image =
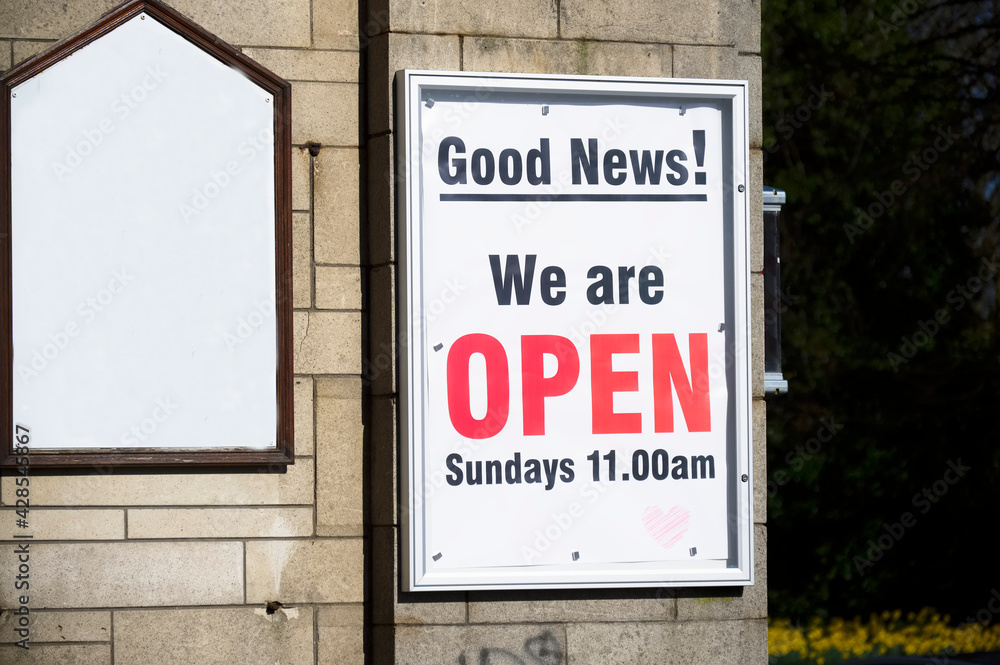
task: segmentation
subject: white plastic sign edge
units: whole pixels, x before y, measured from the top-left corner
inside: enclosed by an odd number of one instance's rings
[[[749,196],[756,183],[749,182],[748,109],[747,81],[448,72],[407,70],[396,73],[396,139],[402,147],[395,174],[398,223],[397,238],[397,302],[400,475],[399,484],[403,591],[450,591],[454,590],[743,586],[754,584],[752,435],[749,250]],[[585,566],[570,564],[479,568],[432,573],[427,565],[432,554],[425,548],[423,507],[415,510],[421,463],[416,435],[422,428],[421,398],[422,372],[420,353],[409,353],[410,340],[422,339],[421,317],[413,315],[416,297],[411,288],[419,271],[422,220],[419,215],[421,201],[419,119],[422,88],[471,89],[479,87],[522,92],[558,91],[607,95],[659,95],[727,104],[732,124],[731,148],[733,157],[729,184],[733,191],[730,228],[726,229],[733,242],[732,288],[735,302],[735,347],[736,433],[733,455],[736,483],[728,489],[735,496],[736,510],[727,517],[736,524],[735,547],[737,566],[729,567],[726,561],[617,563]]]

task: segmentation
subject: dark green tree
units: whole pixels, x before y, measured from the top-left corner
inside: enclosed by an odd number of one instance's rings
[[[1000,587],[993,536],[1000,526],[997,498],[1000,493],[1000,345],[996,287],[1000,273],[1000,99],[997,87],[1000,21],[994,2],[877,0],[851,5],[825,0],[767,0],[762,9],[765,182],[789,193],[782,217],[783,352],[790,393],[768,401],[769,595],[771,616],[847,615],[898,608],[936,607],[960,621],[986,607],[992,590]],[[831,438],[823,428],[824,419],[841,426]]]

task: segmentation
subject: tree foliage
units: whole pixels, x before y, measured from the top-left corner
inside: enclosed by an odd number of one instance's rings
[[[777,616],[838,615],[933,605],[960,621],[986,607],[993,589],[999,587],[992,536],[998,530],[1000,361],[996,283],[1000,272],[1000,107],[997,87],[1000,17],[993,2],[875,0],[853,5],[825,1],[767,0],[762,9],[763,99],[765,182],[789,193],[782,217],[783,355],[791,392],[768,403],[769,559],[770,614]],[[823,417],[843,426],[831,438],[823,429]],[[948,463],[970,467],[959,477]],[[902,526],[904,512],[914,518],[912,526]]]

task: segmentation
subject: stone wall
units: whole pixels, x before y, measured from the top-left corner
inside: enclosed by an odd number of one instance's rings
[[[295,371],[295,464],[285,474],[179,475],[118,474],[106,469],[73,476],[31,477],[32,524],[30,605],[33,621],[30,652],[13,647],[10,614],[0,620],[0,661],[13,664],[240,663],[364,663],[364,557],[362,357],[362,303],[359,228],[359,118],[360,74],[357,8],[349,3],[320,0],[245,3],[183,0],[171,6],[293,83],[293,188]],[[118,4],[115,0],[14,0],[0,3],[0,64],[4,70],[80,29]],[[0,607],[13,607],[13,545],[0,548]],[[4,478],[0,490],[4,506],[13,505],[13,478]],[[14,527],[12,510],[6,507],[0,538],[9,538]],[[275,600],[285,608],[268,615],[265,605]],[[322,144],[314,156],[304,145]]]
[[[396,342],[393,310],[396,260],[393,246],[395,181],[387,175],[394,157],[392,79],[401,69],[425,69],[692,78],[746,79],[750,82],[751,216],[754,224],[751,257],[754,341],[753,353],[756,585],[745,589],[478,592],[401,594],[398,590],[400,513],[395,475],[399,444],[394,426],[384,426],[395,414],[398,389],[394,367],[372,373],[373,430],[372,435],[372,598],[376,662],[415,665],[426,663],[570,663],[574,665],[608,665],[630,663],[694,663],[710,665],[766,663],[766,550],[764,468],[762,217],[759,4],[740,0],[647,3],[634,0],[521,0],[466,2],[459,0],[372,0],[367,26],[379,28],[368,47],[368,208],[371,313],[370,344],[373,354],[384,349],[387,361]]]
[[[766,612],[762,300],[759,3],[745,0],[639,2],[635,0],[371,0],[367,5],[346,0],[174,0],[171,6],[292,83],[296,463],[284,474],[125,474],[97,468],[81,475],[32,476],[31,651],[15,648],[9,611],[0,618],[0,659],[5,663],[338,663],[572,663],[576,665],[627,663],[763,663],[766,659]],[[750,80],[752,244],[756,558],[756,587],[738,589],[399,594],[396,409],[393,76],[406,68]],[[85,26],[118,4],[113,0],[6,0],[0,4],[0,69],[7,69]],[[0,608],[14,607],[15,549],[8,539],[0,550]],[[0,481],[0,540],[13,533],[13,478]],[[276,600],[284,607],[270,614],[265,605]]]

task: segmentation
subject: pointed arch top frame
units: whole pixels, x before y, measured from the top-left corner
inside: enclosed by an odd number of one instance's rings
[[[12,295],[12,158],[11,141],[12,93],[15,88],[143,13],[230,68],[237,70],[273,97],[274,246],[275,250],[274,305],[277,344],[275,373],[277,424],[273,448],[228,448],[124,448],[111,445],[82,449],[62,449],[40,452],[30,447],[30,468],[37,470],[51,469],[80,474],[93,469],[126,468],[198,468],[214,470],[248,468],[279,470],[294,462],[293,428],[291,128],[291,88],[290,84],[170,7],[156,0],[129,0],[81,30],[0,75],[0,133],[4,138],[0,151],[0,368],[0,428],[0,470],[25,467],[26,457],[18,439],[23,433],[14,419],[12,399],[14,369]]]

